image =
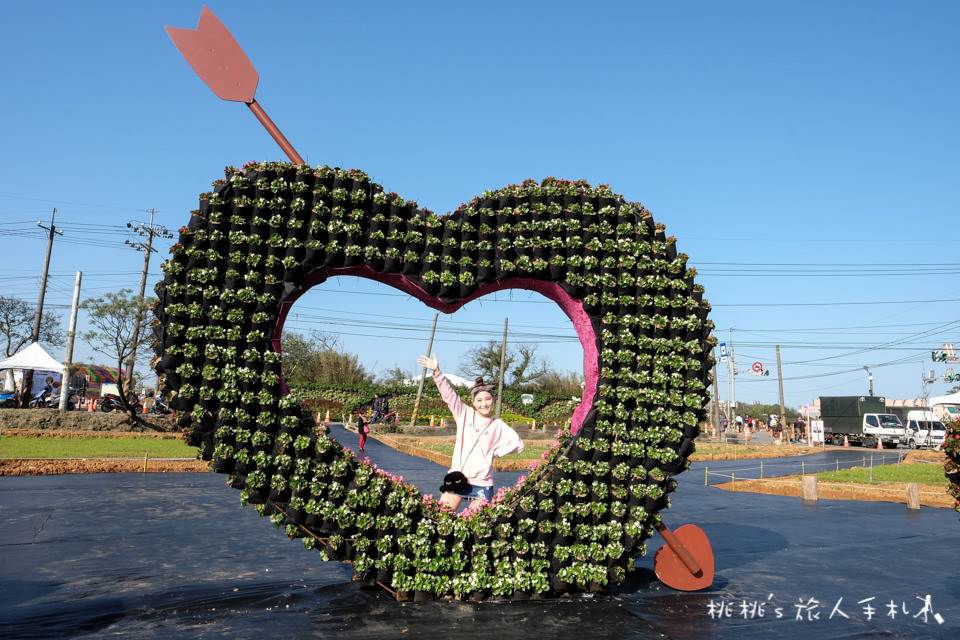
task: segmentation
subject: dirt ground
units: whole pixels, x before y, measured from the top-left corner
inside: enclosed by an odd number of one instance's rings
[[[181,461],[152,459],[145,460],[119,460],[101,459],[79,460],[23,460],[9,459],[0,461],[0,476],[48,475],[123,472],[209,472],[209,463],[198,460]]]
[[[817,491],[818,498],[829,499],[898,502],[906,504],[906,483],[885,482],[872,484],[825,482],[818,482]],[[798,497],[802,496],[801,475],[793,475],[760,480],[739,480],[710,486],[732,491],[740,491]],[[919,489],[920,505],[935,507],[953,508],[956,500],[948,494],[945,486],[920,484]],[[946,455],[941,451],[910,451],[901,464],[937,464],[942,467]]]
[[[147,433],[154,432],[176,432],[176,423],[173,416],[144,415],[140,417],[141,423],[136,423],[129,415],[118,413],[106,413],[98,411],[75,411],[61,412],[56,409],[0,409],[0,428],[4,434],[9,430],[16,429],[47,431],[119,431]]]
[[[173,416],[143,415],[143,424],[138,424],[125,414],[81,411],[61,412],[54,409],[1,409],[0,414],[0,437],[62,437],[87,438],[180,438]],[[112,460],[108,459],[88,460],[29,460],[8,459],[0,461],[0,475],[33,475],[116,472],[204,472],[209,470],[209,463],[197,460],[181,461],[148,459],[145,466],[144,460]]]
[[[0,409],[0,427],[2,436],[13,437],[138,438],[179,438],[173,416],[144,416],[146,424],[141,426],[122,414],[82,411],[61,413],[55,410]],[[119,472],[209,472],[209,463],[198,460],[43,460],[0,459],[0,476]],[[804,446],[771,444],[759,445],[733,445],[698,441],[697,452],[690,458],[695,461],[768,458],[803,455],[818,450]],[[820,498],[906,502],[905,485],[898,483],[876,485],[827,483],[819,483],[818,492]],[[402,452],[426,458],[443,465],[449,465],[449,457],[422,447],[423,444],[451,443],[451,436],[408,436],[400,434],[376,434],[376,439]],[[763,480],[742,480],[712,486],[723,489],[799,497],[801,493],[800,475]],[[940,486],[920,485],[920,500],[922,505],[952,508],[954,499]],[[945,457],[941,451],[911,451],[903,463],[932,463],[943,464]],[[497,470],[522,470],[528,467],[532,460],[498,460],[496,466]]]
[[[698,461],[742,459],[754,459],[805,455],[819,450],[817,449],[799,445],[736,445],[708,442],[697,442],[696,447],[697,451],[691,456],[691,460]],[[443,464],[449,464],[450,458],[417,445],[453,444],[452,436],[430,436],[394,434],[377,434],[372,436],[390,446],[409,454],[424,457]],[[527,468],[532,460],[498,460],[495,465],[498,470],[518,470]]]

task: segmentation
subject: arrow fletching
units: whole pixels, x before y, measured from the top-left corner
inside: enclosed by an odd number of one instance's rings
[[[236,40],[218,18],[204,5],[196,30],[169,27],[165,28],[178,50],[197,74],[218,97],[224,100],[242,102],[249,104],[254,102],[254,97],[259,79],[258,73]]]

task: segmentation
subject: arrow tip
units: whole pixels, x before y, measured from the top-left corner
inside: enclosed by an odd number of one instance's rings
[[[208,7],[204,5],[196,30],[171,27],[164,27],[169,36],[182,55],[198,75],[218,97],[224,100],[253,103],[259,77],[251,62],[233,36]]]

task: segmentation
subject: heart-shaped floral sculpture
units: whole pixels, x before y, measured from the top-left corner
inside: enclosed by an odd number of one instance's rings
[[[164,376],[182,425],[217,471],[230,474],[230,483],[287,533],[332,559],[353,563],[355,579],[376,580],[401,597],[526,598],[595,589],[621,581],[643,549],[676,483],[670,476],[684,470],[704,413],[712,342],[706,304],[683,255],[644,208],[614,195],[608,188],[551,179],[489,191],[444,218],[385,192],[362,172],[282,163],[261,163],[227,171],[181,233],[158,287],[156,371]],[[570,425],[545,460],[490,503],[456,514],[333,441],[282,382],[279,337],[289,305],[304,291],[334,275],[355,275],[387,283],[447,313],[491,291],[513,288],[536,290],[557,303],[573,322],[585,352],[586,391]]]

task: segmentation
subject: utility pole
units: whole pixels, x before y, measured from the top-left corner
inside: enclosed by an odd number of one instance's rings
[[[57,231],[54,222],[55,215],[57,211],[55,207],[52,211],[50,227],[45,227],[41,222],[37,222],[38,226],[49,231],[48,242],[44,266],[40,288],[39,298],[34,320],[32,335],[32,342],[38,342],[39,339],[45,292],[47,281],[53,242],[55,234],[63,235],[62,231]]]
[[[928,395],[927,385],[933,383],[936,379],[933,370],[930,370],[928,374],[921,373],[923,406],[928,409]],[[948,369],[949,375],[952,375],[952,369]]]
[[[780,419],[783,420],[785,413],[784,398],[782,376],[782,371],[779,344],[776,347],[776,352],[778,376],[780,409]]]
[[[420,378],[418,390],[416,399],[411,417],[410,426],[411,427],[415,426],[416,420],[419,412],[419,408],[422,397],[423,390],[427,369],[426,367],[423,367]],[[435,313],[435,318],[434,318],[427,349],[426,354],[428,358],[432,356],[432,348],[434,340],[435,331],[437,324],[439,313]]]
[[[496,418],[499,419],[501,414],[502,394],[504,375],[505,356],[507,339],[508,323],[508,318],[505,318],[503,340],[501,347],[500,360],[500,366],[497,397],[496,410]]]
[[[74,295],[72,305],[70,322],[67,337],[67,342],[65,356],[65,371],[63,379],[61,381],[61,393],[59,405],[59,411],[66,412],[70,393],[70,386],[69,381],[73,372],[72,360],[74,347],[80,290],[82,278],[82,272],[77,271],[76,276]]]
[[[735,378],[738,372],[734,356],[733,331],[733,327],[730,330],[730,343],[728,351],[728,383],[730,387],[729,399],[731,416],[735,418],[737,413],[736,409],[737,407],[735,397]]]
[[[722,430],[720,426],[720,411],[717,374],[716,360],[712,369],[713,397],[711,416],[711,422],[718,435],[719,433],[722,438]]]
[[[127,224],[136,233],[147,238],[147,243],[126,241],[124,242],[137,250],[144,251],[145,255],[140,286],[139,296],[141,305],[144,299],[151,253],[155,251],[152,247],[153,237],[172,238],[172,234],[163,226],[154,226],[153,222],[156,209],[149,209],[151,216],[149,226],[142,223],[137,225]],[[137,307],[134,323],[132,347],[125,378],[128,384],[132,381],[133,371],[136,358],[136,348],[139,340],[140,326],[140,311]]]

